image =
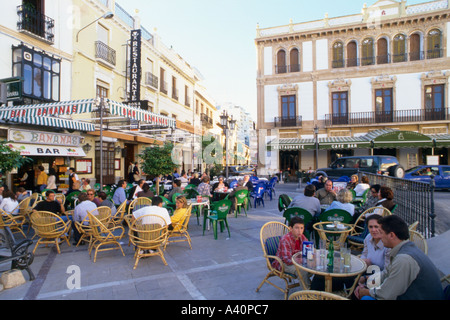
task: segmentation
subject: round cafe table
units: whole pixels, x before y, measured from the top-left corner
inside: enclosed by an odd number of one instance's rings
[[[205,197],[202,197],[202,201],[199,201],[195,198],[191,199],[187,199],[187,204],[193,206],[198,206],[198,212],[197,217],[198,225],[200,225],[199,216],[203,211],[203,207],[206,206],[209,208],[210,203],[209,198]]]
[[[332,271],[328,270],[326,263],[327,263],[326,254],[324,263],[320,263],[320,259],[315,254],[313,260],[309,260],[302,256],[301,251],[293,256],[292,261],[297,269],[297,273],[303,286],[305,287],[305,282],[302,277],[300,270],[302,270],[315,275],[323,276],[325,280],[325,291],[331,293],[332,293],[332,282],[333,278],[348,278],[355,277],[352,287],[346,290],[347,297],[350,297],[356,287],[361,276],[367,270],[367,264],[361,259],[351,254],[351,267],[344,267],[340,261],[335,261],[334,267]]]

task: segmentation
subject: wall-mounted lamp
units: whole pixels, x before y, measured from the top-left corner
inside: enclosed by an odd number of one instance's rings
[[[82,145],[82,149],[86,152],[89,152],[92,148],[92,146],[88,143],[83,146]]]
[[[119,154],[121,152],[122,148],[120,146],[116,146],[115,149],[114,148],[116,154]]]
[[[79,37],[79,33],[93,24],[98,21],[102,19],[112,19],[114,16],[115,15],[111,12],[107,12],[102,16],[98,18],[81,29],[77,32],[76,38],[76,42],[78,42]]]

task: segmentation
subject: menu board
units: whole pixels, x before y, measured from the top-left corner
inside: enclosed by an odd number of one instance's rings
[[[86,174],[92,174],[92,159],[77,159],[76,162],[76,166],[75,170],[77,173]]]

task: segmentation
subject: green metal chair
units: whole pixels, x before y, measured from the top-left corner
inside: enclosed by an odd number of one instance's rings
[[[340,209],[331,209],[320,214],[319,219],[320,222],[324,222],[328,221],[332,222],[337,221],[343,223],[349,224],[353,222],[353,218],[351,214],[348,212],[344,210]]]
[[[234,195],[235,199],[236,197],[236,203],[235,218],[241,213],[241,209],[242,207],[244,211],[246,216],[247,216],[247,208],[249,201],[249,191],[247,190],[238,190]]]
[[[297,216],[303,219],[304,220],[305,228],[305,236],[309,238],[312,227],[308,225],[313,221],[313,217],[311,213],[305,209],[296,207],[291,207],[293,208],[287,208],[282,216],[285,217],[285,225],[289,225],[290,221],[293,217]]]
[[[163,196],[159,196],[163,201],[163,207],[167,209],[169,213],[169,215],[172,215],[175,208],[175,203],[173,203],[165,197]]]
[[[80,191],[74,191],[67,195],[65,203],[67,209],[69,210],[74,209],[74,204],[76,199],[77,201],[78,197],[78,195],[82,192]]]
[[[217,224],[220,223],[221,231],[222,233],[224,228],[224,223],[228,232],[228,237],[230,237],[230,232],[227,217],[231,209],[232,204],[230,200],[224,199],[225,200],[218,201],[211,204],[209,214],[204,216],[203,231],[203,235],[205,234],[205,230],[208,219],[212,224],[214,233],[214,237],[217,241]]]
[[[192,188],[188,189],[185,188],[183,193],[187,199],[189,199],[196,198],[199,194],[196,189]]]

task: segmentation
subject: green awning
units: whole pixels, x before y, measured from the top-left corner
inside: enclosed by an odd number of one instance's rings
[[[300,150],[314,150],[315,148],[315,143],[314,139],[284,139],[276,138],[268,144],[268,147],[272,149],[273,150],[288,151],[293,150],[291,151]]]
[[[430,135],[430,136],[435,142],[435,147],[438,148],[450,147],[450,134],[438,134],[434,135]]]
[[[382,131],[384,130],[378,130],[378,132],[372,132],[365,136],[373,141],[373,148],[377,149],[380,148],[434,148],[434,143],[433,139],[429,136],[419,133],[410,131],[388,130]]]
[[[364,137],[330,137],[326,138],[319,138],[319,149],[324,150],[339,150],[356,149],[360,149],[360,148],[364,149],[371,148],[371,142]]]

